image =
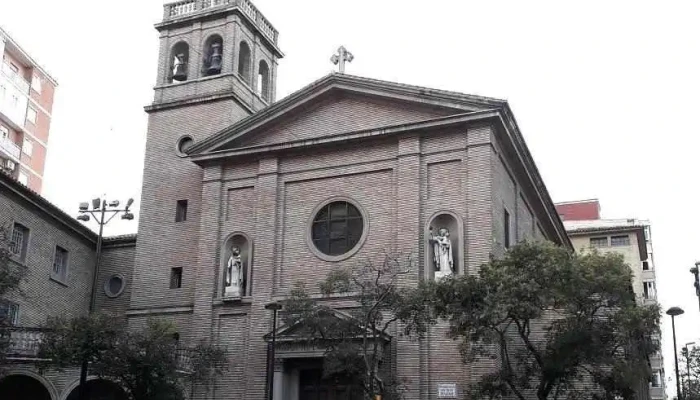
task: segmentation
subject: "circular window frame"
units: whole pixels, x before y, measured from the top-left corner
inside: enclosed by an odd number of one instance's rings
[[[120,296],[123,292],[126,286],[126,281],[123,275],[119,274],[113,274],[104,282],[103,287],[106,296],[110,298],[115,298]],[[115,277],[121,279],[122,283],[121,289],[116,293],[112,293],[109,289],[109,284],[111,280]]]
[[[336,196],[326,199],[318,204],[311,213],[306,225],[305,239],[307,246],[312,253],[319,259],[330,262],[337,262],[345,260],[353,256],[358,252],[365,242],[369,231],[369,223],[368,212],[355,200],[349,197],[343,196]],[[346,202],[356,207],[362,217],[363,225],[363,231],[358,241],[353,248],[340,255],[328,255],[320,251],[313,242],[312,231],[313,233],[313,223],[318,213],[325,207],[334,202]]]
[[[185,134],[187,135],[183,135],[178,138],[175,144],[175,151],[178,157],[184,158],[189,156],[185,152],[181,151],[181,146],[182,142],[188,139],[192,141],[192,145],[196,144],[195,143],[195,142],[191,135]]]

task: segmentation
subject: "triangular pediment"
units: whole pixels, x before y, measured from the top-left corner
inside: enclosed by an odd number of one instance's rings
[[[342,322],[342,326],[351,327],[346,331],[355,331],[360,337],[363,330],[367,333],[369,337],[375,337],[381,340],[387,341],[391,341],[391,336],[378,330],[374,330],[368,327],[363,327],[361,323],[351,315],[335,309],[325,307],[320,312],[324,313],[325,318],[333,319],[337,322]],[[305,330],[305,320],[301,319],[289,325],[280,326],[275,332],[275,341],[306,341],[309,339],[308,334]],[[263,337],[267,341],[272,341],[273,332],[270,332]],[[326,322],[333,324],[330,320]]]
[[[323,138],[348,133],[431,120],[448,116],[494,109],[503,106],[504,101],[457,93],[405,85],[339,74],[332,74],[304,88],[282,100],[195,145],[189,152],[193,157],[245,148],[254,148]]]

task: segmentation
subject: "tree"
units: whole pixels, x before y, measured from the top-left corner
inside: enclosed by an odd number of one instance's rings
[[[682,351],[681,363],[680,367],[683,384],[684,400],[700,400],[700,347],[694,346],[687,351],[684,347]]]
[[[637,303],[632,289],[632,273],[620,255],[592,253],[576,254],[549,243],[524,242],[511,248],[502,259],[492,259],[480,268],[477,276],[462,276],[445,279],[435,285],[436,315],[450,321],[450,336],[463,339],[463,352],[468,360],[485,356],[500,360],[498,370],[484,376],[472,389],[473,398],[500,398],[508,396],[524,399],[592,398],[611,399],[616,397],[633,398],[635,389],[647,385],[650,373],[647,367],[646,357],[658,348],[650,337],[659,330],[659,306],[642,306]]]
[[[383,362],[386,342],[390,328],[399,322],[401,334],[421,336],[434,321],[423,300],[428,288],[424,284],[411,288],[401,286],[401,280],[411,274],[416,274],[415,265],[410,257],[384,255],[382,263],[378,265],[370,261],[359,266],[339,269],[332,272],[318,286],[325,299],[313,299],[302,284],[297,285],[286,302],[282,318],[287,325],[296,327],[295,334],[302,341],[324,350],[323,373],[325,377],[343,377],[354,387],[362,392],[366,398],[374,399],[378,394],[384,399],[398,398],[401,394],[403,384],[391,374]],[[340,312],[327,305],[328,297],[341,296],[346,300],[351,298],[354,304],[348,311]]]
[[[20,285],[27,273],[26,267],[21,264],[12,261],[10,248],[11,242],[10,232],[9,228],[0,226],[0,365],[4,365],[4,361],[10,344],[10,330],[11,325],[10,316],[5,302],[8,295],[15,294],[21,294]]]
[[[46,332],[39,351],[39,370],[54,368],[60,370],[81,365],[82,360],[87,359],[90,363],[90,373],[119,384],[124,390],[129,400],[177,400],[184,399],[184,386],[187,382],[203,384],[207,384],[226,369],[226,357],[223,351],[215,347],[202,343],[184,353],[178,346],[174,337],[175,331],[170,323],[153,320],[149,321],[145,329],[138,331],[129,331],[115,326],[113,318],[102,313],[72,319],[60,318],[52,318],[47,322]]]

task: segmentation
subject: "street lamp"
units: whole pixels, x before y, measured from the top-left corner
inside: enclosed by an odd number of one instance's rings
[[[700,261],[695,262],[695,266],[690,269],[690,271],[694,276],[694,284],[696,296],[698,297],[699,308],[700,306],[700,278],[699,273],[700,265]]]
[[[273,400],[274,378],[275,348],[276,344],[276,331],[277,315],[278,311],[282,309],[282,305],[278,302],[273,302],[265,305],[264,308],[267,310],[273,310],[273,320],[272,339],[271,350],[269,351],[270,359],[268,365],[268,400]]]
[[[123,209],[118,208],[120,203],[117,199],[109,202],[103,199],[95,198],[91,203],[83,202],[79,204],[78,211],[80,214],[77,219],[84,222],[89,222],[91,215],[99,225],[98,238],[96,248],[96,259],[93,274],[93,279],[89,307],[88,312],[92,313],[94,309],[96,300],[96,289],[99,272],[99,268],[101,256],[103,236],[103,228],[107,224],[118,214],[122,214],[121,219],[126,220],[133,220],[135,215],[129,210],[134,201],[130,198]],[[88,368],[88,360],[83,360],[81,365],[79,391],[78,400],[87,400],[86,384]],[[105,218],[107,214],[111,214],[106,221]],[[89,208],[92,204],[92,209]]]
[[[685,356],[686,360],[687,373],[686,380],[686,388],[685,395],[686,399],[688,398],[688,394],[690,389],[690,367],[689,354],[689,350],[688,346],[693,344],[694,346],[695,342],[689,342],[684,345],[684,346],[682,351]]]
[[[672,320],[672,327],[674,348],[675,368],[676,379],[677,393],[677,397],[680,398],[681,394],[680,382],[678,365],[677,348],[676,344],[675,321],[675,317],[684,313],[684,310],[678,307],[670,307],[666,313],[671,316]]]

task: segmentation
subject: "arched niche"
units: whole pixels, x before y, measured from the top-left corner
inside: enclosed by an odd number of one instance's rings
[[[234,232],[228,236],[224,242],[221,251],[221,268],[219,292],[224,300],[234,300],[251,295],[252,291],[252,263],[253,248],[251,239],[245,233],[239,232]],[[238,249],[238,254],[234,254],[234,249]],[[238,267],[240,272],[236,274]],[[238,282],[235,277],[239,277]]]
[[[436,258],[441,259],[440,255],[436,256],[436,243],[433,239],[440,235],[440,230],[444,228],[449,232],[449,241],[452,257],[453,274],[458,275],[464,273],[464,231],[462,219],[452,212],[443,210],[437,212],[430,217],[427,221],[424,234],[425,250],[425,266],[424,271],[426,279],[433,279],[451,274],[441,267],[439,272],[435,269],[440,260],[436,264]]]
[[[221,36],[217,34],[210,35],[204,43],[202,55],[204,55],[202,67],[202,75],[207,76],[216,75],[221,73],[223,62],[223,40]]]
[[[168,79],[169,83],[180,82],[186,81],[188,78],[188,68],[190,56],[189,53],[189,45],[183,41],[179,41],[171,48],[170,59]]]
[[[263,59],[259,63],[258,73],[257,92],[264,100],[269,101],[270,99],[270,71],[267,63]]]

